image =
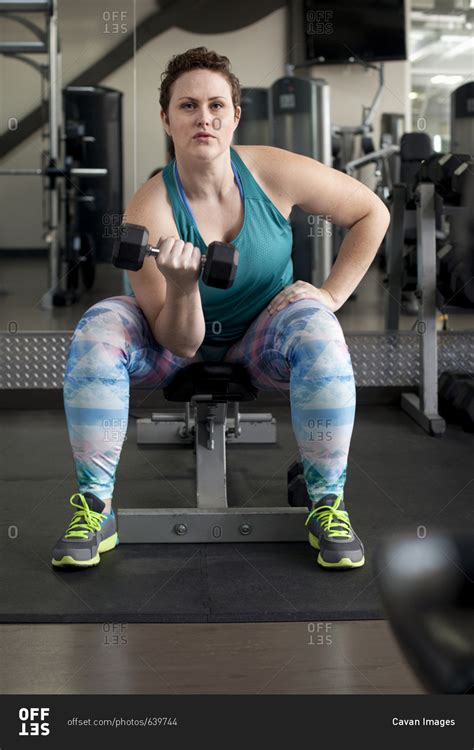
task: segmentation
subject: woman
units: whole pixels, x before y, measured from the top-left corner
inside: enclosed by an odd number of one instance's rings
[[[69,500],[78,510],[53,551],[53,565],[91,566],[100,562],[100,554],[118,544],[115,517],[111,504],[116,471],[127,426],[130,385],[165,387],[181,368],[201,359],[241,363],[249,370],[253,383],[261,390],[289,390],[293,428],[303,461],[305,480],[313,507],[307,518],[310,544],[318,550],[317,562],[325,568],[348,569],[364,565],[364,546],[352,528],[343,497],[355,409],[355,386],[350,356],[335,311],[343,305],[369,268],[387,228],[390,215],[375,194],[355,180],[312,159],[267,146],[229,146],[240,117],[240,86],[226,58],[199,46],[171,59],[163,76],[160,98],[162,125],[173,142],[176,158],[134,193],[123,220],[148,227],[151,243],[160,247],[158,258],[147,257],[141,270],[128,274],[135,296],[116,296],[93,305],[80,320],[72,338],[64,380],[64,403],[79,489]],[[330,274],[321,288],[293,279],[290,213],[294,205],[349,228]],[[209,287],[200,282],[201,255],[213,240],[232,242],[239,250],[239,268],[234,285],[226,291]]]

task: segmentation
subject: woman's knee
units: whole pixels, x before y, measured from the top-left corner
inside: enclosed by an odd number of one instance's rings
[[[333,311],[325,304],[317,300],[308,300],[309,304],[308,307],[310,320],[315,320],[320,324],[323,320],[324,324],[324,328],[332,331],[336,335],[340,337],[344,336],[339,320]]]
[[[302,341],[315,340],[326,340],[330,339],[345,343],[344,333],[338,319],[332,310],[323,303],[314,299],[304,299],[290,304],[283,310],[287,312],[286,319],[283,323],[283,328],[288,332],[292,333]]]
[[[316,360],[320,373],[325,372],[331,374],[353,376],[352,364],[349,351],[342,328],[335,314],[326,306],[316,300],[302,300],[294,304],[293,314],[289,315],[285,328],[287,357],[290,363],[295,366],[313,367]]]

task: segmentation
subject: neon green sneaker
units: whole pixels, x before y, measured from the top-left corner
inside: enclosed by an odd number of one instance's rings
[[[68,566],[89,567],[97,565],[100,561],[100,554],[114,548],[119,542],[114,511],[108,514],[102,512],[105,507],[105,503],[91,492],[75,493],[70,498],[71,505],[78,509],[75,513],[63,536],[59,539],[53,551],[52,565],[59,567]],[[79,502],[75,502],[75,498],[79,498]]]
[[[319,551],[317,562],[323,567],[329,569],[349,569],[363,566],[365,561],[363,544],[352,528],[343,500],[343,493],[337,494],[328,494],[318,501],[307,517],[305,524],[308,528],[310,545]]]

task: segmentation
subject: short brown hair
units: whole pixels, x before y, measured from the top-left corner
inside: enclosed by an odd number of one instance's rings
[[[184,73],[196,69],[207,69],[218,72],[224,76],[230,85],[232,94],[232,101],[235,108],[240,105],[240,101],[241,89],[239,80],[230,70],[230,60],[225,56],[218,55],[215,51],[210,51],[205,47],[197,47],[188,50],[181,54],[173,56],[168,63],[166,70],[161,75],[162,81],[160,91],[160,105],[163,111],[167,114],[171,97],[171,85]]]

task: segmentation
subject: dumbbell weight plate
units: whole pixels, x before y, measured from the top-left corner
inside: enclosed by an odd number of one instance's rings
[[[469,373],[455,373],[444,371],[441,375],[438,382],[438,402],[440,415],[444,417],[448,422],[458,422],[460,415],[461,404],[467,392],[465,388],[466,384],[473,379]]]
[[[460,423],[464,431],[472,433],[474,432],[474,378],[471,378],[471,380],[465,384],[465,389],[464,396],[460,402],[459,407],[459,415]]]
[[[143,226],[132,224],[123,224],[119,230],[119,236],[114,242],[112,257],[112,261],[115,266],[124,270],[137,271],[142,267],[146,254],[146,250],[148,245],[149,235],[148,230]]]
[[[229,243],[214,241],[208,247],[206,256],[206,260],[202,274],[202,280],[205,284],[216,288],[227,289],[233,285],[235,279],[238,263],[239,254],[236,248]]]

